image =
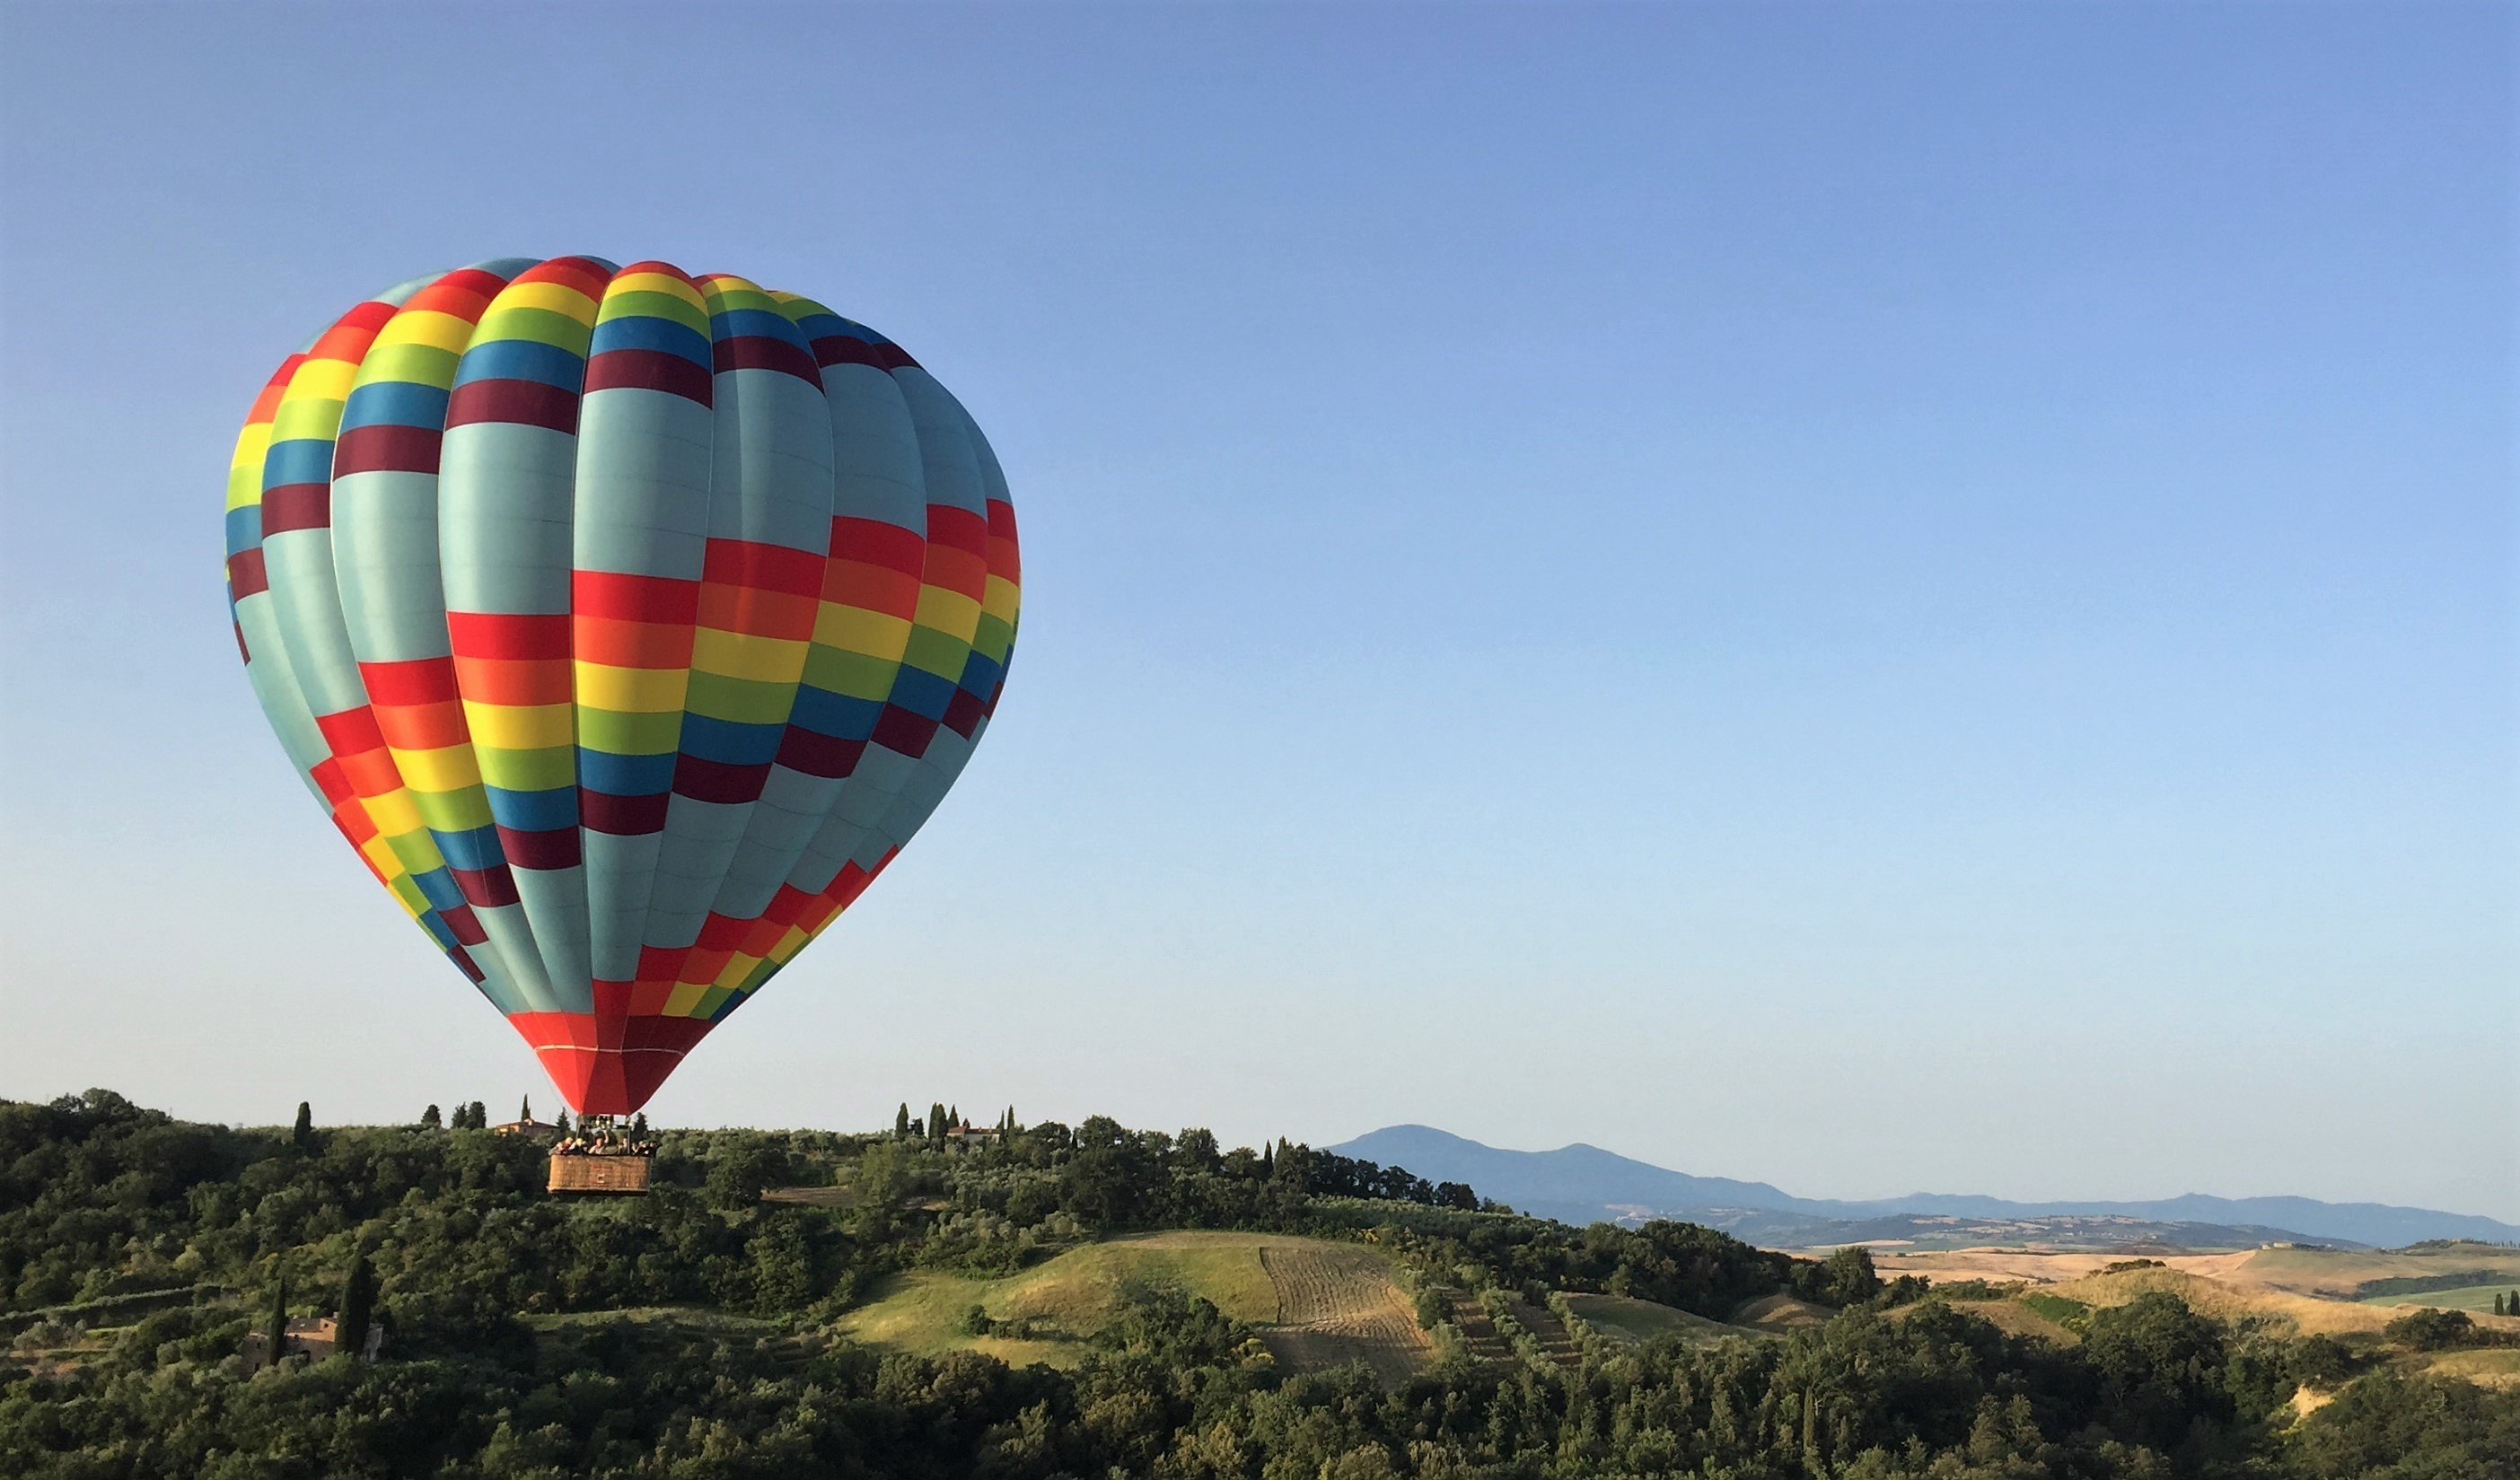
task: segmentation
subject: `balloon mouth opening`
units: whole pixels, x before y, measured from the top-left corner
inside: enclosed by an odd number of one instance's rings
[[[509,1019],[533,1050],[561,1095],[575,1114],[629,1115],[640,1109],[713,1025],[708,1019],[681,1017],[631,1017],[590,1013],[533,1012],[516,1014]]]

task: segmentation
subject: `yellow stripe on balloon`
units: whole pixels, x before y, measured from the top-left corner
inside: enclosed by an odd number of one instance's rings
[[[649,713],[679,712],[684,706],[688,689],[688,670],[683,668],[646,668],[615,666],[579,660],[574,663],[573,690],[578,706],[621,713]]]
[[[792,684],[799,678],[810,644],[804,641],[741,634],[704,626],[695,629],[692,668],[708,674],[774,684]]]

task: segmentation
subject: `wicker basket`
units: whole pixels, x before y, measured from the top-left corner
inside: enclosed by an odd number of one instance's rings
[[[554,1155],[549,1158],[549,1192],[579,1192],[641,1195],[648,1191],[651,1157],[635,1155]]]

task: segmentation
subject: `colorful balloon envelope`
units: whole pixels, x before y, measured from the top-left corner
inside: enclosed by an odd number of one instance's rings
[[[1018,622],[1019,570],[1014,519],[997,458],[965,409],[904,350],[811,299],[665,263],[499,259],[408,283],[354,306],[270,378],[238,439],[227,494],[227,578],[237,637],[255,695],[301,778],[376,877],[533,1047],[565,1098],[582,1114],[636,1110],[691,1050],[845,910],[928,818],[966,764],[996,707]]]

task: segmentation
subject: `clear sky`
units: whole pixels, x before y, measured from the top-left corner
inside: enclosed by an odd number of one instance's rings
[[[275,361],[356,298],[421,272],[506,253],[662,257],[813,294],[899,338],[966,400],[1003,455],[1025,529],[1025,625],[999,721],[940,816],[838,928],[707,1042],[651,1107],[665,1122],[876,1125],[901,1100],[1325,1142],[1409,1120],[1521,1148],[1584,1140],[1675,1167],[1847,1197],[1927,1188],[2034,1197],[2290,1192],[2520,1216],[2520,745],[2515,734],[2514,13],[2494,5],[1959,6],[248,7],[10,4],[2,21],[6,650],[3,1096],[103,1086],[202,1119],[409,1119],[428,1100],[555,1101],[526,1050],[360,871],[292,777],[239,672],[220,587],[220,494],[234,428]]]

